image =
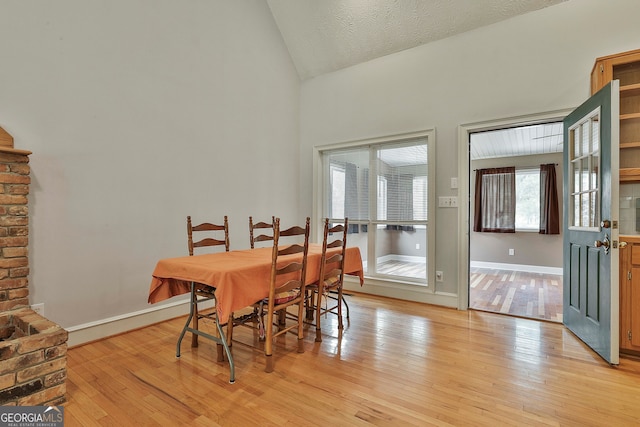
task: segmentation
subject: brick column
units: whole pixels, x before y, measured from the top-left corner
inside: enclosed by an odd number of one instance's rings
[[[10,152],[0,149],[0,312],[28,306],[28,275],[29,271],[28,254],[28,199],[30,179],[29,152]]]
[[[10,406],[58,405],[65,402],[66,384],[66,358],[68,334],[63,328],[36,313],[29,308],[28,276],[29,272],[28,249],[29,222],[28,199],[30,180],[29,152],[13,149],[13,138],[0,127],[0,405]]]

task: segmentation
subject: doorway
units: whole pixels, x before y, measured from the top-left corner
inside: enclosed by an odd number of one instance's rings
[[[460,200],[469,200],[459,211],[461,228],[466,231],[461,238],[461,248],[468,248],[461,258],[460,273],[461,283],[461,309],[468,308],[562,323],[562,240],[561,229],[555,234],[540,234],[539,202],[540,164],[552,164],[555,168],[559,215],[562,219],[562,118],[566,115],[565,111],[532,116],[461,126],[459,144],[461,156],[460,180],[466,184],[459,188]],[[518,197],[514,230],[507,232],[474,231],[476,188],[477,171],[503,167],[513,167]]]

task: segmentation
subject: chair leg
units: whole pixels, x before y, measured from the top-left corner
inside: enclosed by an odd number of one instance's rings
[[[314,309],[315,293],[314,289],[309,291],[305,291],[306,295],[305,299],[306,319],[306,320],[310,322],[313,321],[314,313]]]
[[[321,325],[321,313],[322,293],[322,289],[320,286],[317,291],[316,310],[315,321],[316,329],[316,333],[315,342],[322,342]]]
[[[269,308],[267,315],[266,327],[265,350],[266,364],[265,368],[265,372],[269,373],[273,372],[274,367],[273,364],[274,364],[272,355],[273,351],[273,312]]]
[[[232,346],[233,333],[234,321],[234,317],[233,313],[231,313],[228,320],[227,327],[227,342],[230,347]]]
[[[304,323],[303,319],[305,299],[303,295],[303,299],[299,302],[298,307],[298,315],[297,319],[298,327],[298,332],[297,353],[304,353],[304,348],[303,344],[304,336]]]
[[[338,318],[338,329],[342,330],[343,329],[342,310],[342,303],[343,299],[342,286],[340,285],[338,289],[338,299],[337,304],[338,314],[337,312]]]

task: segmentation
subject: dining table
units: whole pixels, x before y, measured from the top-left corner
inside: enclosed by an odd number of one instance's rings
[[[257,248],[162,259],[158,261],[152,275],[148,298],[149,304],[157,303],[176,296],[194,292],[195,284],[203,285],[210,288],[215,298],[215,308],[218,319],[228,319],[234,312],[252,305],[256,302],[268,297],[269,292],[272,257],[272,246]],[[309,244],[305,284],[312,284],[318,280],[322,255],[322,244]],[[364,282],[364,270],[360,251],[358,247],[346,247],[344,274],[358,276],[361,286]],[[227,353],[232,371],[230,382],[234,383],[233,362],[226,341],[218,321],[217,325],[220,337],[213,337],[193,330],[185,326],[186,330],[206,336],[223,345]],[[302,256],[301,254],[283,256],[279,258],[279,268]],[[329,254],[340,249],[328,249]],[[178,346],[184,334],[183,330]],[[176,354],[179,356],[179,347]]]

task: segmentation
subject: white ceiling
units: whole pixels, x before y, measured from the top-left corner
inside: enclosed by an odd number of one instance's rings
[[[266,0],[269,6],[301,80],[309,78],[367,61],[501,21],[513,17],[560,3],[567,0]]]
[[[470,134],[470,160],[478,160],[482,159],[555,153],[563,151],[563,126],[562,122],[531,125]]]

